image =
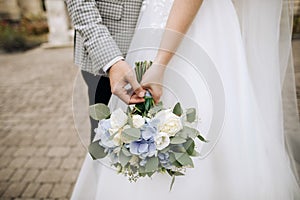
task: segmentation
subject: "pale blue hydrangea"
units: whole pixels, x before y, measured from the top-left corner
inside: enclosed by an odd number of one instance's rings
[[[135,141],[130,143],[130,151],[132,154],[140,156],[140,158],[145,159],[147,157],[152,157],[156,152],[156,146],[153,138],[148,139],[150,140],[139,139],[141,140]]]
[[[172,165],[169,159],[169,157],[170,157],[168,152],[164,153],[160,153],[162,152],[158,153],[158,157],[161,164],[164,168],[169,169],[173,166]]]

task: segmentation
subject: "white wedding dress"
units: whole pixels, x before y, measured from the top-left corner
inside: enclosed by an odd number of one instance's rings
[[[281,81],[279,72],[271,68],[265,78],[259,79],[251,66],[248,55],[247,42],[242,36],[242,30],[238,15],[231,0],[204,0],[202,5],[188,33],[171,62],[165,74],[164,86],[165,91],[162,99],[166,106],[172,106],[176,101],[180,101],[184,107],[197,107],[200,120],[198,128],[201,132],[210,142],[204,145],[199,144],[199,150],[202,156],[194,159],[195,168],[187,169],[185,177],[177,177],[173,189],[169,192],[171,178],[167,175],[155,174],[152,179],[142,178],[135,183],[130,183],[124,175],[119,175],[106,163],[92,160],[88,154],[85,159],[71,198],[81,200],[117,200],[121,199],[130,200],[164,200],[168,199],[177,200],[181,199],[228,200],[285,200],[300,199],[299,187],[297,183],[297,178],[292,169],[293,162],[288,156],[285,146],[284,131],[281,106],[281,94],[275,88],[281,88]],[[139,60],[152,60],[159,45],[162,33],[165,24],[172,4],[172,0],[146,0],[142,8],[137,30],[126,60],[131,64]],[[114,96],[109,104],[112,109],[124,105]],[[273,81],[271,86],[268,82],[260,82],[260,87],[257,86],[256,78],[260,80]]]

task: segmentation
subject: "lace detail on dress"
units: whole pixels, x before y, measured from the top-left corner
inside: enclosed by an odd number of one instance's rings
[[[153,14],[152,18],[150,25],[150,27],[157,28],[164,28],[168,18],[169,14],[169,12],[173,3],[173,0],[144,0],[143,2],[142,9],[143,15],[146,15],[147,13],[151,13]],[[154,17],[155,19],[154,21],[153,19]]]

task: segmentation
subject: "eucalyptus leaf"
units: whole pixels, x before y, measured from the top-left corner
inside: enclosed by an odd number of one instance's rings
[[[157,157],[154,156],[148,159],[146,164],[145,167],[145,172],[147,173],[156,171],[158,168],[159,161]]]
[[[177,153],[185,153],[186,151],[183,145],[181,144],[177,144],[179,145],[172,145],[170,146],[170,150]]]
[[[173,174],[172,179],[170,186],[170,190],[168,191],[171,191],[175,182],[175,174],[174,176]]]
[[[193,139],[194,139],[200,134],[198,130],[187,126],[184,126],[182,131],[186,133],[188,136],[189,137]]]
[[[169,156],[169,160],[172,164],[174,166],[179,168],[183,166],[176,160],[175,155],[174,153],[170,153]]]
[[[196,119],[196,109],[194,108],[189,108],[188,110],[187,108],[186,115],[187,121],[191,123],[195,121]]]
[[[110,111],[109,107],[104,104],[100,103],[98,104],[96,104],[89,106],[89,113],[92,118],[96,120],[100,120],[105,119],[110,116]]]
[[[119,156],[119,161],[122,166],[122,167],[126,166],[129,161],[131,158],[130,156],[126,156],[123,152],[124,151],[120,151]]]
[[[178,136],[171,138],[170,143],[173,144],[181,144],[186,142],[186,139],[184,138],[182,138]]]
[[[196,157],[200,156],[200,153],[195,150],[194,150],[190,156]]]
[[[139,139],[141,135],[140,129],[134,128],[129,128],[122,131],[122,136],[124,140],[128,143]]]
[[[139,175],[143,177],[146,176],[145,167],[140,166],[138,169]]]
[[[184,166],[189,167],[194,167],[193,161],[192,160],[188,154],[186,153],[174,153],[175,157],[178,162]]]
[[[163,105],[162,102],[159,102],[159,103],[150,109],[148,113],[153,116],[163,109]]]
[[[183,112],[183,111],[179,102],[174,106],[173,111],[173,113],[178,116],[181,116]]]
[[[99,143],[100,140],[98,140],[94,142],[89,145],[88,150],[90,154],[94,160],[103,158],[108,154],[106,153],[105,152],[104,146],[103,148]]]
[[[125,156],[131,156],[132,155],[127,148],[123,146],[121,150]]]
[[[200,141],[208,143],[206,142],[210,142],[208,141],[204,138],[204,137],[199,134],[197,137]]]
[[[187,155],[192,155],[194,151],[195,145],[195,144],[193,139],[189,139],[186,143],[183,144],[184,148],[185,148],[187,153],[189,154]]]
[[[128,116],[128,124],[131,125],[129,126],[133,128],[134,127],[133,124],[133,120],[131,114],[126,115]]]

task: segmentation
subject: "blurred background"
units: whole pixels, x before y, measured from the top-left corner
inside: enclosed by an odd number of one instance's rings
[[[73,64],[73,30],[63,0],[0,0],[0,134],[0,199],[69,199],[84,157],[87,151],[80,141],[74,126],[72,111],[72,100],[73,84],[77,74],[77,69]],[[294,0],[293,48],[298,104],[299,109],[300,89],[300,0]],[[81,122],[89,125],[85,114]]]

